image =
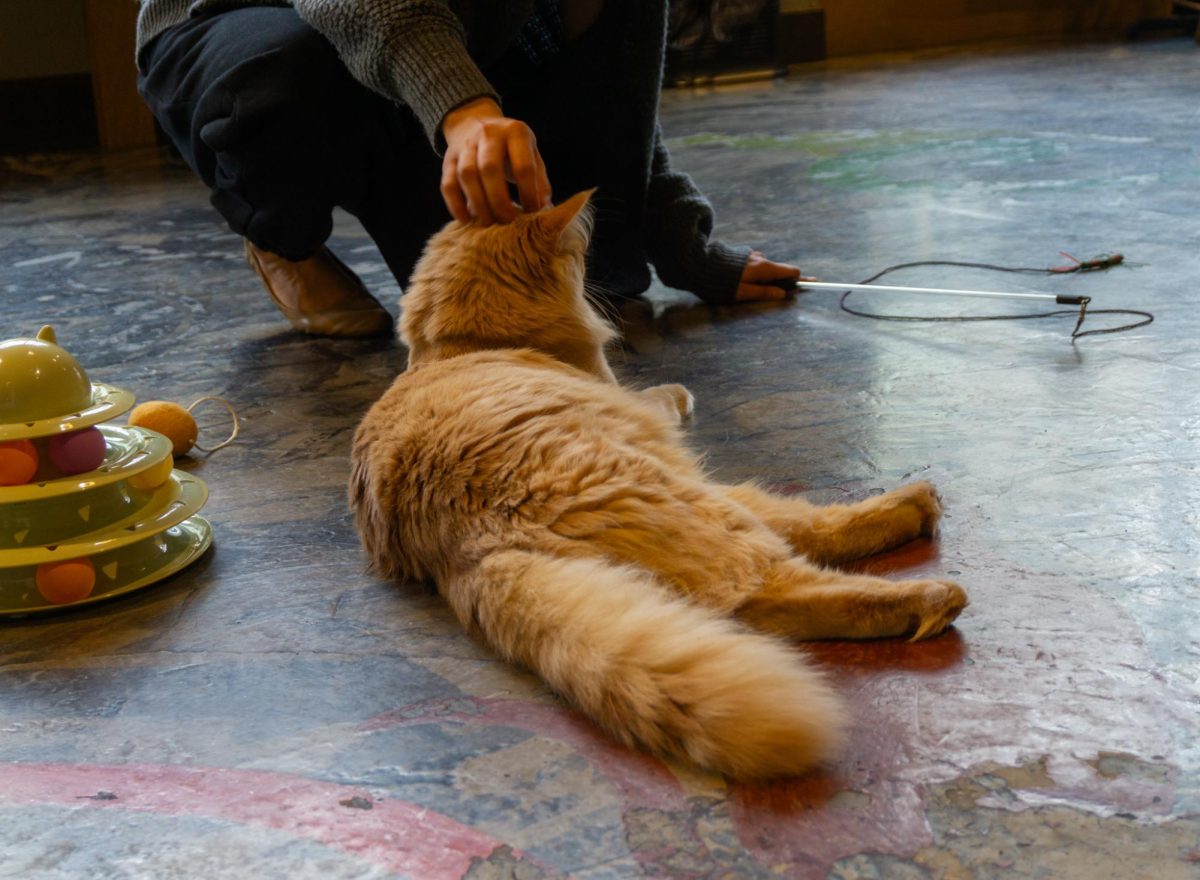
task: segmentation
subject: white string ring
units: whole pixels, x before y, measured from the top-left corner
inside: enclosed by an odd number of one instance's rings
[[[194,448],[209,455],[232,444],[238,437],[240,429],[240,421],[234,408],[230,402],[223,398],[215,396],[206,396],[195,401],[186,408],[190,414],[199,405],[206,402],[213,402],[221,404],[228,412],[232,421],[232,431],[228,437],[220,443],[210,448],[204,446],[197,442],[193,443]]]

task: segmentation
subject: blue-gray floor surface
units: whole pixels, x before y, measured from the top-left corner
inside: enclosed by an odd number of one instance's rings
[[[809,293],[788,304],[715,310],[661,287],[622,309],[625,344],[615,365],[633,383],[684,382],[697,396],[693,441],[721,480],[757,479],[825,501],[862,497],[921,477],[939,485],[947,512],[940,536],[869,562],[872,572],[942,574],[962,582],[972,601],[953,631],[928,642],[827,643],[810,647],[848,700],[853,721],[839,762],[808,778],[747,786],[617,748],[529,677],[465,638],[436,596],[368,576],[345,501],[349,439],[359,417],[404,364],[396,342],[302,338],[280,319],[189,172],[163,153],[0,159],[0,337],[27,336],[47,322],[93,377],[151,399],[229,398],[245,423],[234,446],[182,466],[208,483],[216,547],[176,577],[123,598],[58,615],[0,623],[0,878],[386,878],[508,877],[1155,878],[1200,878],[1200,474],[1200,321],[1194,309],[1200,188],[1195,44],[1183,39],[1151,44],[1077,46],[807,68],[773,84],[664,96],[663,125],[677,166],[690,172],[718,207],[719,233],[829,280],[856,281],[889,264],[934,258],[1041,267],[1119,250],[1126,264],[1107,272],[1041,277],[938,268],[894,274],[896,282],[1090,295],[1095,306],[1151,309],[1157,321],[1133,332],[1070,341],[1071,318],[974,324],[880,323],[840,313],[834,293]],[[361,229],[341,217],[332,245],[395,311],[399,290]],[[862,296],[863,308],[937,314],[1027,311],[1027,305],[886,298]]]

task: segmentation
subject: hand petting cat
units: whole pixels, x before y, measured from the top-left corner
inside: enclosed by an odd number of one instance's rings
[[[475,220],[483,225],[512,222],[518,213],[510,195],[509,184],[515,184],[522,211],[537,211],[551,204],[551,188],[544,162],[537,148],[535,133],[524,122],[506,116],[492,98],[483,97],[472,101],[450,112],[443,121],[442,134],[446,143],[440,187],[446,206],[454,218],[465,223]],[[791,294],[776,282],[805,280],[797,266],[771,261],[756,249],[750,253],[742,273],[736,296],[738,302],[781,301]]]
[[[442,134],[446,143],[440,188],[447,207],[454,218],[465,223],[475,219],[483,225],[512,222],[517,214],[507,184],[516,184],[522,209],[528,213],[551,205],[551,189],[543,160],[537,148],[535,134],[524,122],[505,116],[494,100],[484,97],[472,101],[450,112],[443,121]]]

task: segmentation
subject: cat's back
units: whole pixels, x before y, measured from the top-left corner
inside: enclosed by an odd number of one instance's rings
[[[528,419],[544,418],[568,405],[587,408],[616,409],[627,403],[625,392],[534,350],[522,349],[475,353],[426,364],[402,373],[366,415],[359,431],[395,441],[441,438],[445,442],[458,435],[494,434]]]
[[[426,364],[402,374],[366,415],[356,435],[355,455],[365,454],[367,446],[382,445],[391,461],[429,479],[468,474],[513,479],[524,469],[546,467],[556,460],[611,454],[615,448],[667,449],[680,443],[677,428],[661,411],[645,403],[635,394],[533,350],[509,350],[471,354]]]

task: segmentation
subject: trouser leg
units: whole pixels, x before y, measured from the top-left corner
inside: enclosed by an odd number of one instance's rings
[[[513,51],[496,67],[486,71],[503,96],[505,112],[526,122],[534,130],[552,186],[556,203],[584,189],[598,188],[592,202],[596,216],[588,259],[588,279],[598,292],[622,296],[637,295],[651,283],[640,230],[633,218],[640,216],[646,182],[628,167],[627,159],[651,143],[653,130],[644,131],[648,115],[638,106],[635,93],[629,89],[620,62],[628,30],[629,0],[567,0],[578,5],[579,14],[575,27],[585,26],[582,32],[574,33],[558,55],[541,67],[523,66]],[[572,21],[572,6],[563,7],[564,27]]]
[[[159,122],[193,170],[210,187],[212,203],[233,230],[261,248],[295,261],[310,257],[331,233],[333,208],[339,205],[359,217],[401,283],[405,282],[426,235],[448,217],[437,196],[438,162],[411,112],[360,85],[349,73],[331,45],[289,8],[267,7],[240,9],[189,20],[162,34],[142,53],[139,89]]]
[[[572,41],[583,35],[598,19],[604,6],[604,0],[561,0],[562,15],[564,27],[564,36],[567,41]]]

